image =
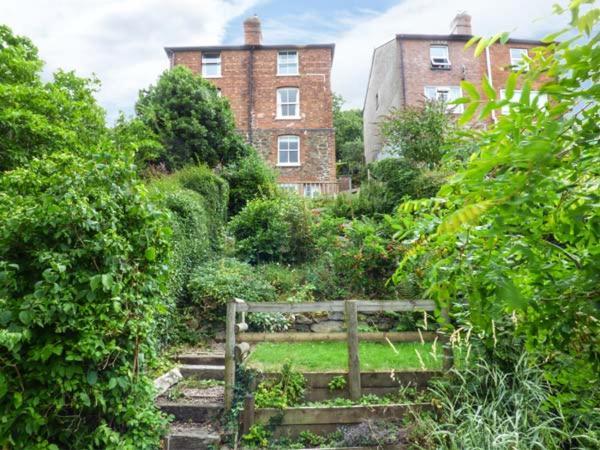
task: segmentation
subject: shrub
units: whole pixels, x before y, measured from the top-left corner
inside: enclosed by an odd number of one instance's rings
[[[310,212],[302,200],[298,196],[282,193],[275,198],[260,198],[250,201],[242,211],[230,221],[229,229],[236,240],[236,253],[242,258],[252,263],[272,261],[290,263],[306,260],[311,251],[312,243],[312,222]]]
[[[393,237],[395,231],[386,221],[378,222],[372,219],[356,219],[349,222],[339,218],[331,218],[326,216],[316,225],[315,234],[318,238],[316,246],[320,251],[319,260],[311,269],[307,277],[316,288],[319,297],[326,296],[330,299],[343,298],[353,294],[369,297],[396,297],[401,290],[388,281],[394,273],[403,251],[402,247]]]
[[[137,180],[132,157],[114,153],[90,154],[85,158],[66,153],[56,153],[4,174],[0,179],[0,216],[4,220],[0,229],[0,437],[0,445],[6,448],[49,449],[107,448],[111,449],[156,448],[165,422],[154,405],[152,383],[144,372],[154,357],[153,333],[156,314],[163,302],[168,230],[164,214],[149,203],[143,185]]]
[[[200,194],[206,211],[208,220],[207,225],[211,247],[214,252],[218,252],[222,249],[224,228],[227,216],[227,210],[229,195],[229,188],[227,182],[222,178],[215,174],[212,170],[205,166],[188,166],[172,175],[180,186]]]
[[[286,362],[283,366],[281,371],[275,379],[267,380],[260,383],[257,388],[255,395],[256,408],[283,408],[297,405],[303,401],[306,383],[306,380],[303,374],[294,370],[291,363]]]
[[[203,163],[211,167],[231,162],[245,155],[248,149],[235,129],[234,118],[227,99],[218,96],[216,86],[184,66],[178,66],[162,73],[156,85],[141,91],[135,108],[139,117],[160,139],[165,149],[159,156],[158,162],[164,163],[169,170],[175,170],[191,163]]]
[[[198,267],[192,274],[189,285],[192,304],[199,310],[199,316],[210,323],[224,320],[224,312],[226,303],[236,297],[252,302],[271,301],[276,297],[275,291],[272,286],[261,277],[249,264],[238,261],[232,258],[226,258],[209,262]]]
[[[248,325],[252,331],[263,332],[279,332],[288,330],[290,323],[290,319],[285,315],[281,313],[249,313],[247,319]]]
[[[223,169],[222,175],[230,185],[229,215],[233,216],[243,209],[246,204],[251,200],[258,197],[271,197],[275,194],[276,188],[276,176],[274,172],[257,153],[254,149],[251,149],[250,154],[232,163]]]

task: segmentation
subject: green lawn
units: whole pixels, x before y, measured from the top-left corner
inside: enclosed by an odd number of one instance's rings
[[[347,347],[345,342],[302,342],[298,343],[260,343],[255,346],[248,360],[248,366],[265,371],[279,370],[286,361],[292,362],[294,369],[301,371],[342,371],[347,370]],[[434,358],[431,343],[402,343],[394,344],[395,351],[388,343],[360,342],[360,355],[361,371],[373,371],[393,369],[401,370],[406,369],[442,369],[442,349],[439,343],[437,347],[437,358]],[[419,360],[419,355],[423,362]]]

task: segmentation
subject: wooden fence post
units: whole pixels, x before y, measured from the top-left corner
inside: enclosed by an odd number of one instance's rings
[[[244,401],[244,408],[242,414],[242,435],[247,434],[254,423],[255,409],[255,400],[253,394],[247,394]]]
[[[443,370],[450,370],[453,365],[453,352],[452,345],[448,336],[443,345]],[[445,332],[449,333],[451,329],[451,325],[450,320],[449,311],[448,307],[443,307],[441,310],[441,315],[445,322],[444,327],[447,331]]]
[[[233,396],[235,380],[235,361],[234,357],[235,339],[236,309],[236,305],[235,301],[231,301],[227,304],[226,323],[225,336],[226,340],[225,347],[225,371],[224,375],[225,383],[225,408],[227,411],[231,409],[233,402]]]
[[[358,329],[357,306],[357,302],[353,300],[345,301],[345,311],[347,331],[348,357],[348,383],[351,400],[359,400],[361,396],[360,361],[359,356]]]

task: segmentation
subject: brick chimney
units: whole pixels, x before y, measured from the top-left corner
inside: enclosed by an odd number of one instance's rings
[[[246,45],[262,45],[262,36],[260,19],[255,15],[248,18],[244,21],[244,37]]]
[[[472,35],[471,20],[471,16],[465,12],[461,12],[455,16],[451,23],[451,34],[456,35]]]

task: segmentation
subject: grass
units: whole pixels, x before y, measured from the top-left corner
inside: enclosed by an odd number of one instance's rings
[[[300,371],[347,371],[347,347],[345,342],[300,342],[298,343],[259,343],[253,350],[248,360],[248,366],[265,371],[278,371],[286,361],[292,362],[294,369]],[[436,347],[437,358],[434,357],[431,343],[402,343],[394,344],[394,348],[386,343],[361,342],[359,349],[361,371],[376,371],[393,369],[400,370],[442,369],[442,349],[439,343]]]

